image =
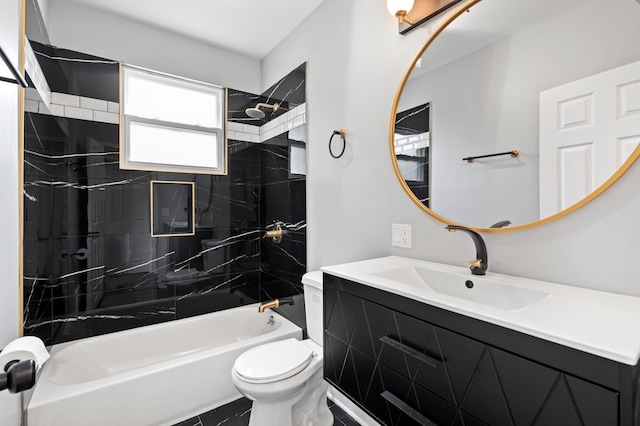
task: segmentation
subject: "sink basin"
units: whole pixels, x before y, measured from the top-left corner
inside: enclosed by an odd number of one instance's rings
[[[517,286],[512,284],[504,284],[486,277],[466,275],[415,266],[404,266],[372,273],[372,275],[419,289],[426,290],[476,303],[510,311],[521,310],[551,295],[549,292]]]
[[[635,367],[640,361],[640,336],[637,325],[640,321],[640,297],[617,294],[510,275],[490,271],[484,276],[473,275],[466,267],[396,256],[388,256],[323,267],[321,271],[339,282],[348,293],[351,282],[372,288],[375,295],[379,290],[394,296],[389,299],[401,311],[405,299],[411,299],[431,306],[546,340],[597,356]]]

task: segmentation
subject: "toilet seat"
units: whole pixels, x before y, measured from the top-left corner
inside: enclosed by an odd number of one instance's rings
[[[241,355],[237,358],[234,365],[234,369],[237,374],[238,379],[250,383],[270,383],[286,379],[297,374],[308,366],[315,352],[307,345],[295,339],[291,338],[285,340],[269,343],[252,348]]]

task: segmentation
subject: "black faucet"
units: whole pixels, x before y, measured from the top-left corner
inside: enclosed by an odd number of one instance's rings
[[[469,234],[473,240],[476,248],[476,259],[469,261],[471,273],[475,275],[484,275],[488,267],[488,257],[486,245],[480,234],[466,227],[455,225],[449,225],[444,228],[452,232],[454,232],[458,230],[463,231]]]

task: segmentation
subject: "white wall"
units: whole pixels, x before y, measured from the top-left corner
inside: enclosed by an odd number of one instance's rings
[[[397,34],[394,21],[382,3],[374,4],[366,0],[325,0],[312,16],[263,60],[263,88],[300,63],[308,60],[307,102],[309,139],[308,144],[309,166],[307,175],[308,269],[317,269],[321,266],[392,254],[462,265],[475,254],[471,240],[465,234],[445,232],[444,225],[423,213],[404,193],[393,172],[388,145],[390,111],[396,89],[414,54],[428,35],[429,29],[421,28],[404,37]],[[640,164],[636,164],[615,186],[582,209],[553,223],[515,233],[487,234],[491,271],[640,296],[637,274],[638,245],[640,241]],[[391,248],[390,223],[408,223],[413,225],[413,249]],[[347,129],[348,148],[343,158],[334,161],[326,150],[332,129]]]
[[[41,13],[45,27],[48,27],[48,16],[49,4],[49,0],[37,0],[37,3]],[[24,0],[27,1],[34,1],[32,0]]]
[[[18,101],[20,92],[17,85],[0,82],[0,198],[2,202],[0,210],[0,221],[3,229],[0,241],[0,270],[2,274],[0,281],[0,349],[18,336],[19,330],[19,241],[19,221],[18,200],[21,195],[18,190],[19,182],[19,140],[18,136],[19,124],[19,110]],[[18,63],[19,39],[21,16],[19,0],[0,0],[0,44],[16,67]],[[20,413],[19,397],[4,391],[0,393],[0,424],[10,426],[20,424]]]
[[[507,219],[518,225],[538,220],[539,216],[539,92],[640,59],[640,49],[629,40],[640,40],[640,9],[636,3],[628,0],[614,0],[607,2],[595,0],[545,21],[504,40],[419,77],[409,80],[401,98],[400,111],[428,102],[432,102],[431,155],[431,208],[442,216],[457,222],[486,228],[499,220]],[[461,161],[462,157],[509,151],[516,148],[520,153],[519,158],[503,157],[469,163]],[[438,38],[422,59],[430,64],[429,50],[437,47]],[[472,14],[463,14],[459,19],[473,18]],[[450,194],[465,194],[461,197],[451,197]]]
[[[259,61],[188,38],[110,14],[62,0],[49,1],[48,30],[51,44],[64,48],[116,60],[143,67],[252,93],[259,93],[260,70]]]

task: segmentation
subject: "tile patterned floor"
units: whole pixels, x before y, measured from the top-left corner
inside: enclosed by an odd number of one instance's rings
[[[248,426],[251,409],[251,401],[245,398],[240,399],[179,423],[173,426]],[[329,407],[334,416],[334,426],[358,426],[358,423],[350,417],[341,409],[330,400],[328,399]]]

